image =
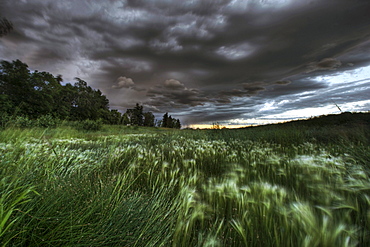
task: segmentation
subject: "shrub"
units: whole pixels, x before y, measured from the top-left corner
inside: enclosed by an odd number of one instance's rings
[[[36,126],[44,128],[53,128],[57,126],[58,120],[59,119],[54,118],[50,115],[44,115],[40,117],[36,120]]]
[[[0,114],[0,128],[5,128],[10,120],[10,116],[8,114],[4,113]]]
[[[101,119],[97,120],[85,120],[81,121],[76,124],[76,129],[80,130],[91,131],[97,131],[102,129],[103,123]]]
[[[34,124],[32,120],[31,120],[26,116],[24,117],[22,116],[18,116],[14,119],[9,121],[8,124],[11,126],[21,128],[29,128],[34,127]]]

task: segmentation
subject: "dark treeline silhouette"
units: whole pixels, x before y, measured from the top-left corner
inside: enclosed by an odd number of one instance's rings
[[[152,127],[157,125],[153,113],[149,112],[143,112],[143,106],[138,104],[132,109],[127,109],[126,113],[122,114],[117,110],[109,109],[109,100],[105,97],[100,90],[96,90],[87,85],[87,82],[79,78],[75,78],[76,82],[73,85],[69,83],[62,85],[62,75],[54,76],[48,72],[30,71],[28,65],[18,60],[10,62],[6,61],[0,61],[0,121],[4,121],[12,117],[19,116],[31,119],[37,119],[44,116],[48,116],[57,119],[74,121],[91,120],[102,120],[107,124],[120,124]],[[161,121],[159,126],[174,128],[181,128],[179,120],[173,120],[170,115],[166,121]]]
[[[127,109],[126,113],[123,114],[122,119],[122,124],[128,125],[141,126],[154,127],[155,125],[155,118],[152,112],[143,112],[143,106],[137,103],[135,107],[131,109]]]
[[[179,119],[175,119],[170,116],[168,116],[168,113],[164,114],[163,119],[157,122],[153,113],[151,112],[143,112],[143,108],[144,107],[137,103],[136,102],[136,106],[132,109],[127,109],[126,113],[122,115],[122,124],[130,125],[143,126],[153,127],[155,126],[159,127],[172,128],[176,128],[180,129],[181,128],[181,124]]]
[[[171,128],[176,128],[180,129],[181,128],[181,124],[179,119],[175,119],[170,115],[169,117],[168,114],[169,113],[165,113],[162,120],[159,125],[162,127]]]

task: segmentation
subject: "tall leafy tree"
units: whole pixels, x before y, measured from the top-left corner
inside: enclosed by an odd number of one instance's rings
[[[168,113],[166,112],[163,116],[161,123],[161,127],[168,127],[168,122],[169,116],[168,118]]]
[[[61,84],[61,77],[55,77],[51,74],[47,72],[41,72],[35,71],[31,73],[28,68],[28,65],[18,60],[12,62],[2,61],[0,65],[0,94],[1,96],[0,111],[12,115],[24,115],[31,118],[36,118],[42,115],[50,114],[59,118],[65,116],[67,113],[60,114],[62,110],[64,110],[62,97],[64,97],[62,92],[64,87]]]
[[[95,120],[101,118],[108,119],[112,114],[109,110],[109,102],[105,95],[99,90],[95,90],[88,86],[86,82],[76,77],[77,82],[72,86],[71,84],[61,85],[62,79],[60,75],[56,77],[47,72],[43,72],[35,71],[31,73],[27,64],[23,63],[19,60],[11,62],[5,61],[0,62],[0,113],[8,115],[22,115],[31,118],[37,118],[43,115],[51,115],[58,118],[64,119],[79,120],[90,119]]]
[[[179,129],[181,129],[181,123],[179,119],[177,119],[175,125],[174,123],[174,128]]]
[[[109,100],[105,97],[100,90],[96,90],[88,86],[87,82],[79,78],[74,78],[77,80],[73,86],[69,83],[64,85],[60,84],[63,80],[61,74],[55,77],[48,72],[30,71],[27,64],[23,63],[19,60],[11,62],[4,61],[0,62],[0,110],[1,116],[14,115],[19,115],[26,116],[30,118],[38,118],[42,116],[47,115],[62,119],[77,120],[91,120],[104,119],[106,123],[113,124],[130,124],[140,126],[155,126],[155,117],[152,112],[143,112],[143,106],[137,103],[135,107],[126,111],[123,115],[116,110],[109,110]],[[181,128],[180,121],[165,113],[161,122],[161,127],[176,128]]]
[[[131,124],[128,112],[126,110],[126,114],[125,112],[122,116],[122,124],[127,125]]]
[[[19,60],[17,60],[12,62],[2,61],[0,65],[0,85],[1,103],[0,109],[7,113],[11,115],[16,114],[26,114],[30,106],[28,101],[31,93],[34,90],[30,81],[30,72],[27,64],[23,63]]]
[[[59,117],[56,111],[58,107],[56,107],[59,103],[59,92],[62,87],[59,81],[51,74],[47,72],[40,72],[36,71],[30,74],[30,82],[32,89],[29,96],[28,101],[29,108],[27,114],[27,115],[32,116],[35,118],[39,117],[39,116],[51,114],[55,117]]]
[[[101,91],[92,89],[85,81],[79,78],[74,78],[78,81],[74,85],[74,89],[75,91],[71,106],[72,106],[71,113],[71,119],[76,120],[82,120],[87,119],[96,120],[105,116],[109,113],[109,102],[105,95],[103,95]]]
[[[130,121],[130,124],[139,126],[143,126],[144,124],[143,106],[137,103],[136,102],[136,106],[132,109],[127,109],[126,114]]]
[[[176,128],[180,129],[181,128],[181,124],[179,119],[172,118],[172,116],[167,114],[166,112],[163,116],[160,127],[171,128]]]
[[[76,105],[75,101],[76,97],[75,96],[77,92],[75,87],[69,83],[67,83],[67,84],[63,86],[58,96],[59,102],[57,105],[57,112],[61,119],[66,119],[73,120],[72,113],[74,112],[73,110]]]
[[[167,118],[167,125],[166,123],[167,128],[173,128],[173,120],[174,120],[171,115]]]
[[[117,110],[115,109],[113,109],[108,112],[107,113],[106,111],[107,115],[104,119],[107,124],[112,124],[116,125],[118,124],[122,124],[123,122],[122,114]]]
[[[155,125],[155,117],[152,112],[145,112],[144,114],[143,112],[144,120],[144,126],[150,127],[154,127]]]

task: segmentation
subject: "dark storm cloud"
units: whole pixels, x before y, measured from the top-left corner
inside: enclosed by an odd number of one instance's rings
[[[275,84],[280,85],[287,85],[291,83],[291,81],[287,80],[278,80],[280,81],[276,81]]]
[[[308,65],[308,69],[307,72],[312,72],[318,70],[333,70],[338,68],[342,65],[341,61],[338,60],[333,58],[325,58],[318,62],[313,62]]]
[[[159,107],[164,107],[169,106],[173,109],[183,108],[185,106],[197,106],[201,105],[210,100],[205,97],[201,94],[203,93],[198,90],[193,88],[187,88],[184,84],[177,80],[170,79],[161,84],[149,89],[147,95],[150,100],[150,104]]]
[[[240,98],[244,97],[248,97],[256,95],[260,92],[266,90],[265,85],[267,84],[263,82],[253,82],[255,83],[244,84],[242,85],[242,89],[237,89],[220,91],[216,96],[215,99],[216,102],[221,104],[230,103],[231,103],[233,98],[237,97]]]
[[[100,89],[108,96],[112,105],[126,107],[135,100],[159,111],[174,111],[186,118],[200,114],[196,121],[220,118],[239,118],[246,112],[260,114],[250,101],[261,108],[269,100],[282,101],[281,97],[299,97],[300,93],[326,89],[327,85],[308,79],[317,76],[356,69],[369,64],[370,32],[370,3],[366,0],[320,0],[304,1],[282,0],[205,0],[183,1],[157,0],[113,0],[109,1],[75,0],[56,1],[46,0],[21,1],[3,0],[0,4],[0,14],[13,22],[15,31],[0,39],[0,59],[20,59],[36,69],[49,71],[67,78],[82,77],[93,86]]]

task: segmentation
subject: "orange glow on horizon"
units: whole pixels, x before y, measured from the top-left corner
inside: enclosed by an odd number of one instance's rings
[[[242,124],[233,124],[225,125],[219,124],[219,129],[224,129],[222,128],[231,129],[242,128],[256,126],[262,125],[279,123],[286,122],[286,120],[275,120],[271,119],[267,120],[253,119],[255,120],[251,120],[250,123]],[[185,127],[186,129],[186,127],[194,129],[213,129],[215,126],[212,124],[193,124]],[[294,119],[293,119],[291,120],[296,120]]]
[[[190,125],[187,127],[194,129],[213,129],[214,127],[214,125],[208,124],[192,124],[194,125]],[[252,126],[253,125],[219,125],[219,129],[227,128],[228,129],[240,128]]]

